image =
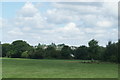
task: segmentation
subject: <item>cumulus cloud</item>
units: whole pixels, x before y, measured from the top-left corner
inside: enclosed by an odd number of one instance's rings
[[[24,27],[23,30],[26,31],[30,31],[32,29],[29,27]]]
[[[67,3],[52,3],[48,6],[51,6],[51,8],[47,7],[48,8],[44,10],[44,14],[43,14],[44,5],[42,2],[38,7],[38,4],[36,5],[31,4],[33,3],[27,2],[18,12],[13,20],[13,21],[9,27],[5,28],[6,32],[4,39],[12,39],[10,40],[19,39],[24,39],[33,44],[39,43],[44,43],[48,44],[52,42],[59,43],[65,43],[71,45],[78,45],[87,44],[88,41],[94,38],[98,40],[98,42],[99,40],[101,45],[105,45],[105,42],[106,44],[108,40],[113,40],[113,41],[117,40],[117,21],[116,17],[117,15],[117,11],[113,9],[117,7],[111,3]],[[42,7],[43,9],[41,10],[40,11],[39,7]],[[112,11],[110,11],[110,8],[112,8]]]
[[[111,27],[112,26],[112,22],[108,21],[98,21],[96,24],[96,26],[103,27]]]
[[[8,34],[10,34],[14,36],[15,36],[23,35],[23,33],[19,28],[15,28],[10,31],[8,31]]]
[[[67,23],[72,21],[75,21],[80,19],[79,16],[75,15],[76,14],[76,12],[73,12],[68,10],[64,10],[64,9],[49,9],[47,10],[47,14],[46,15],[49,18],[47,20],[49,23],[63,24],[63,23]],[[74,14],[73,16],[72,14]],[[72,15],[72,16],[71,16]]]
[[[75,32],[79,32],[79,28],[76,27],[76,24],[71,22],[72,23],[68,23],[65,27],[61,28],[62,31],[67,32],[73,32],[71,31]]]
[[[103,4],[103,12],[107,14],[106,15],[110,16],[108,17],[118,18],[118,2],[106,2],[104,3]]]
[[[45,23],[45,18],[43,17],[42,16],[39,11],[32,3],[28,2],[20,9],[22,10],[18,11],[18,15],[17,15],[15,20],[16,22],[15,21],[16,25],[23,27],[33,27],[33,26],[38,28],[42,28],[45,27],[46,21]]]
[[[34,5],[29,2],[27,2],[22,8],[19,12],[19,15],[25,17],[33,17],[37,12],[38,14],[38,9],[34,7]]]

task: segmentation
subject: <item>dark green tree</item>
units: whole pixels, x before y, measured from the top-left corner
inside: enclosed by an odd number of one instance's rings
[[[14,52],[14,53],[11,53],[12,54],[11,57],[13,57],[13,58],[20,58],[22,53],[26,51],[30,51],[31,47],[26,41],[23,41],[23,40],[17,40],[15,41],[11,44],[11,50],[14,50],[10,52]],[[10,54],[10,53],[9,54]]]
[[[7,43],[3,43],[5,44],[2,44],[2,57],[5,57],[7,54],[11,49],[11,45]]]
[[[111,43],[113,42],[109,41],[107,47],[106,45],[106,49],[103,57],[104,59],[102,60],[107,61],[114,62],[118,62],[118,45],[115,43]]]
[[[45,51],[40,47],[39,47],[35,49],[33,54],[32,58],[37,59],[43,59],[44,57]]]
[[[98,60],[103,60],[104,57],[103,56],[106,48],[102,46],[98,46],[98,52],[97,57],[98,55]]]
[[[68,46],[64,46],[61,50],[60,55],[61,53],[61,58],[64,59],[72,59],[72,55],[71,57],[72,52],[71,48]]]
[[[84,46],[82,46],[78,47],[75,51],[74,56],[75,54],[75,59],[77,59],[88,60],[89,58],[88,47]]]
[[[92,40],[88,42],[89,48],[89,55],[91,59],[98,59],[98,41],[94,39],[92,39]]]
[[[57,56],[56,50],[53,46],[49,45],[45,50],[45,58],[49,58],[48,59],[52,58],[56,58]]]

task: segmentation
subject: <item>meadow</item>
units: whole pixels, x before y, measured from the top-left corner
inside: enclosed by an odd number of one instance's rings
[[[39,59],[27,59],[11,58],[3,58],[2,61],[3,62],[2,65],[3,66],[2,71],[2,77],[5,78],[117,78],[118,76],[118,65],[114,63],[110,63],[102,62],[98,64],[99,63],[79,63],[84,60],[55,60]]]

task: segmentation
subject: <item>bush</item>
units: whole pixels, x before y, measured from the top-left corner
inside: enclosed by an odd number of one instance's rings
[[[29,58],[29,56],[28,51],[26,51],[22,53],[21,56],[23,58]]]

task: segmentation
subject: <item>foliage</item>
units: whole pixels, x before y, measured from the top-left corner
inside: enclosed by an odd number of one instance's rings
[[[63,59],[71,59],[72,58],[70,54],[72,54],[72,51],[70,47],[68,46],[64,46],[61,50],[60,52],[62,60]]]
[[[37,59],[43,59],[44,57],[44,50],[41,48],[39,47],[35,49],[33,54],[32,58]]]
[[[2,57],[5,57],[7,53],[11,50],[11,45],[7,43],[3,44],[2,45]]]
[[[22,53],[21,56],[23,58],[29,58],[29,56],[28,51],[26,51]]]
[[[45,50],[45,57],[49,59],[52,58],[57,58],[57,52],[53,46],[49,45]]]
[[[20,58],[24,58],[41,59],[72,59],[89,60],[99,60],[113,62],[120,62],[120,58],[118,58],[119,54],[118,53],[119,50],[118,49],[120,45],[120,39],[117,43],[113,43],[110,41],[107,43],[109,44],[105,46],[107,47],[100,46],[98,45],[98,41],[94,39],[93,39],[88,42],[89,47],[88,45],[88,47],[83,45],[78,47],[68,46],[64,44],[60,44],[56,45],[55,43],[49,44],[51,45],[40,44],[40,43],[36,46],[31,46],[25,41],[21,40],[17,40],[13,42],[10,44],[6,43],[2,44],[2,57]]]
[[[103,60],[105,61],[118,62],[118,45],[115,43],[111,43],[113,42],[109,41],[107,47],[106,45],[106,49],[104,53],[104,57],[103,55],[104,59]]]
[[[16,58],[20,58],[22,53],[26,51],[29,51],[31,46],[26,42],[21,40],[16,40],[18,41],[14,41],[11,45],[11,51],[12,49],[14,53],[10,53],[12,54],[11,57]]]
[[[89,55],[91,59],[98,59],[98,41],[93,39],[92,40],[88,42],[89,47],[89,51],[88,49],[89,52]]]
[[[84,46],[82,46],[78,47],[75,51],[74,56],[75,54],[75,59],[88,60],[89,60],[89,56],[88,47]]]

